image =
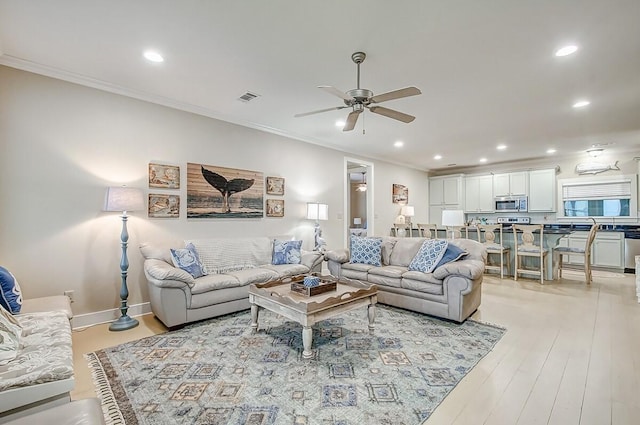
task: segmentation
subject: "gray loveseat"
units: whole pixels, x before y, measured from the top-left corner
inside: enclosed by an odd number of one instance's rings
[[[272,264],[273,238],[263,237],[253,238],[226,238],[193,240],[170,244],[158,245],[143,243],[140,248],[144,258],[144,272],[147,279],[151,308],[156,317],[169,328],[250,308],[248,297],[248,285],[254,283],[263,283],[285,277],[305,273],[320,271],[324,256],[318,251],[302,251],[301,264]],[[174,267],[171,255],[170,248],[182,248],[188,241],[194,244],[202,263],[210,274],[195,278],[184,270]]]
[[[350,254],[348,249],[331,250],[325,253],[330,273],[335,276],[350,278],[377,284],[379,288],[378,302],[455,321],[461,323],[479,307],[481,300],[481,287],[487,254],[483,245],[475,241],[467,239],[457,239],[448,241],[469,253],[460,259],[438,267],[430,273],[408,270],[409,265],[425,240],[424,238],[404,238],[382,237],[381,266],[349,263]]]

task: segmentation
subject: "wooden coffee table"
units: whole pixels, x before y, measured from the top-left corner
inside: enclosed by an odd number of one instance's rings
[[[367,306],[367,311],[370,331],[374,331],[375,307],[377,300],[377,285],[348,279],[336,279],[330,276],[320,276],[324,280],[333,280],[337,283],[335,291],[327,292],[308,297],[291,290],[291,282],[298,277],[288,278],[263,284],[250,284],[249,289],[249,300],[251,305],[252,327],[255,332],[258,328],[258,309],[263,308],[281,315],[302,325],[303,358],[308,359],[313,357],[312,346],[312,327],[315,323],[359,307]]]

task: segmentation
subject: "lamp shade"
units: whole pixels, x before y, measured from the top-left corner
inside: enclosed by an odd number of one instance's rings
[[[320,203],[307,203],[307,219],[314,220],[328,220],[328,205]]]
[[[415,213],[414,208],[415,207],[406,205],[401,208],[401,215],[403,215],[407,217],[413,217]]]
[[[105,198],[104,211],[117,212],[144,210],[145,208],[143,193],[140,189],[125,187],[108,187],[106,193]]]
[[[442,210],[442,226],[460,226],[464,225],[464,214],[463,210]]]

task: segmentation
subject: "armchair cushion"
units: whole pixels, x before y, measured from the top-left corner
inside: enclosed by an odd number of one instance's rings
[[[4,267],[0,266],[0,305],[13,314],[19,313],[22,305],[22,297],[20,287],[14,276]]]

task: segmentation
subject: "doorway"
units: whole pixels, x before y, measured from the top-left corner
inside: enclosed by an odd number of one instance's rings
[[[345,183],[344,188],[345,199],[344,200],[344,236],[345,246],[348,246],[351,233],[370,236],[374,234],[374,211],[373,207],[374,191],[374,164],[370,162],[365,161],[354,158],[349,158],[345,157],[344,168]]]

